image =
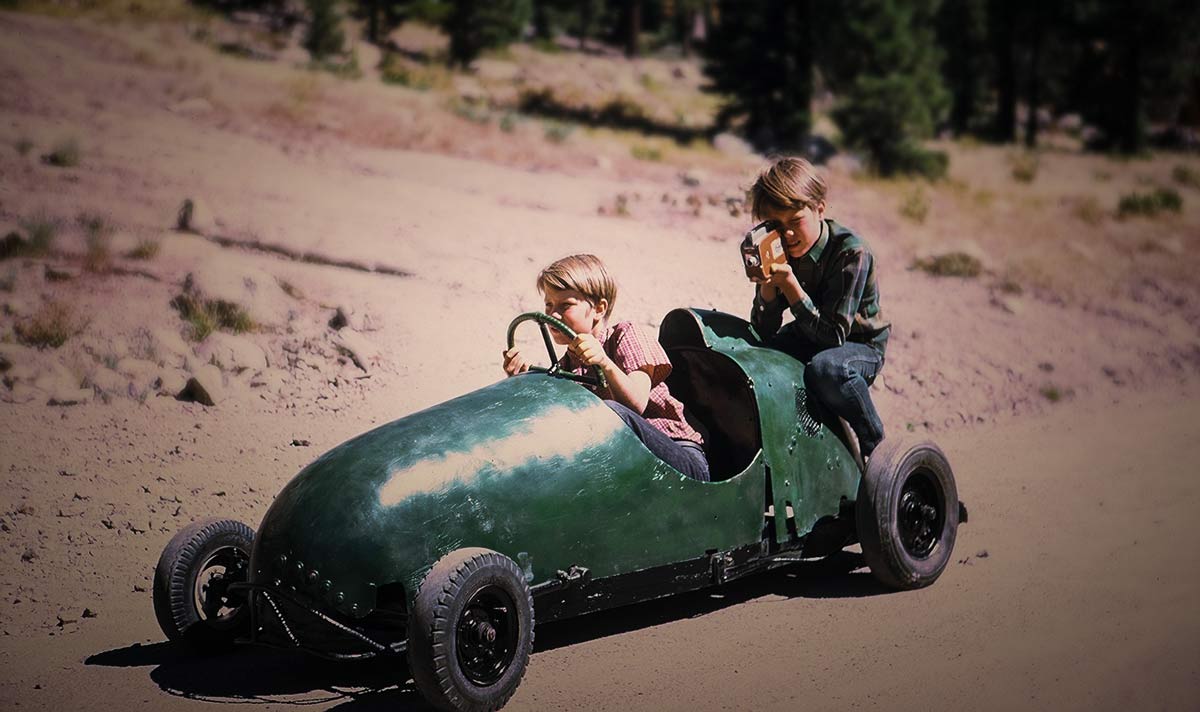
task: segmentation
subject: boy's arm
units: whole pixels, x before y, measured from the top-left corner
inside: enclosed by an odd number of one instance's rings
[[[782,316],[787,304],[786,300],[780,298],[777,289],[769,283],[764,283],[756,286],[750,317],[750,323],[762,339],[768,339],[778,331],[782,324]],[[764,297],[764,292],[769,290],[770,294]]]
[[[651,373],[636,367],[628,372],[607,353],[599,340],[591,334],[582,333],[578,335],[568,348],[576,359],[586,366],[598,366],[606,377],[609,389],[614,399],[640,414],[644,412],[648,404],[652,384]],[[655,364],[647,363],[641,367],[651,370]]]
[[[795,328],[805,337],[817,346],[834,347],[843,345],[846,341],[865,289],[873,260],[871,253],[860,248],[845,252],[832,272],[821,285],[820,305],[815,304],[811,297],[796,285],[795,296],[784,289],[790,303],[790,309],[795,318]]]

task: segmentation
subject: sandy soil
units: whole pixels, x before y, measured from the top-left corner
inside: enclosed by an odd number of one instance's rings
[[[726,209],[754,175],[758,159],[709,153],[659,162],[636,161],[618,134],[580,131],[564,142],[547,141],[533,119],[511,133],[457,116],[431,95],[217,56],[173,26],[132,28],[0,13],[0,188],[0,219],[5,227],[39,215],[63,222],[51,254],[0,261],[5,384],[0,414],[0,700],[5,708],[198,708],[213,702],[421,707],[402,671],[247,651],[225,660],[195,660],[162,642],[149,605],[149,576],[163,544],[188,521],[219,514],[257,523],[277,490],[308,461],[354,434],[499,379],[498,357],[510,317],[539,306],[531,281],[538,267],[569,252],[593,251],[607,260],[623,284],[617,315],[654,329],[667,310],[684,304],[744,314],[750,295],[734,253],[747,219]],[[1198,192],[1184,188],[1184,214],[1159,221],[1098,218],[1076,207],[1168,179],[1175,159],[1125,164],[1051,153],[1034,185],[1013,184],[1001,150],[954,147],[951,182],[933,187],[855,179],[844,162],[831,167],[834,216],[865,234],[880,258],[884,306],[896,326],[876,398],[890,432],[933,437],[946,447],[972,514],[946,576],[924,592],[887,595],[849,555],[830,563],[783,570],[729,587],[539,629],[539,649],[512,708],[781,709],[802,704],[824,708],[1194,708],[1200,705],[1200,645],[1194,507],[1200,499],[1184,446],[1197,436]],[[188,277],[257,285],[245,297],[261,327],[220,351],[213,343],[175,345],[187,328],[171,305]],[[57,350],[15,349],[14,336],[49,303],[67,304],[82,329]],[[908,268],[916,255],[955,248],[982,255],[986,271],[977,279],[939,278]],[[216,406],[178,401],[167,384],[215,359],[224,366]],[[93,271],[79,214],[101,215],[112,229],[111,255]],[[185,197],[206,207],[199,235],[171,230]],[[81,160],[63,169],[38,159],[67,137],[79,141]],[[922,223],[897,211],[921,190],[932,211]],[[64,383],[90,395],[79,405],[47,406]],[[121,256],[143,239],[160,245],[152,260]],[[346,330],[327,325],[338,305],[354,314]]]

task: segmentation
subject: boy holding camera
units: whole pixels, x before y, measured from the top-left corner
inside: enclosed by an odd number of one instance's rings
[[[762,274],[749,277],[756,285],[750,323],[768,344],[806,363],[804,378],[806,389],[834,414],[846,420],[857,436],[864,460],[884,437],[883,426],[868,389],[882,368],[890,324],[882,318],[873,256],[866,242],[849,229],[825,217],[826,184],[810,163],[800,158],[781,158],[760,174],[751,190],[752,216],[780,233],[786,259],[762,265]],[[783,311],[790,311],[794,320],[782,326]]]
[[[609,318],[617,297],[617,287],[602,261],[593,255],[581,254],[561,258],[542,270],[535,284],[545,299],[545,313],[559,319],[577,333],[575,339],[568,342],[567,337],[556,329],[550,331],[555,342],[568,347],[560,363],[563,369],[582,375],[588,367],[597,366],[608,380],[606,387],[591,387],[657,457],[688,477],[705,482],[710,480],[708,463],[702,447],[703,437],[685,420],[683,404],[671,395],[665,381],[673,367],[660,344],[630,322],[621,322],[609,327]],[[503,368],[509,377],[525,372],[531,365],[517,347],[503,352]]]

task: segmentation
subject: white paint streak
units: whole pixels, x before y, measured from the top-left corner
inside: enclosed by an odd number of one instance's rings
[[[606,408],[591,408],[583,412],[577,412],[561,406],[541,414],[534,420],[501,440],[484,442],[468,451],[449,451],[438,457],[432,457],[391,472],[387,481],[379,488],[379,501],[384,507],[397,504],[414,493],[444,489],[473,475],[487,463],[501,473],[526,465],[532,461],[574,457],[580,450],[608,439],[623,423]]]

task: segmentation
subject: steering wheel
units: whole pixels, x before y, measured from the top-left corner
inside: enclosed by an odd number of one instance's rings
[[[559,365],[553,342],[547,327],[552,326],[572,340],[577,336],[576,332],[570,327],[560,320],[542,312],[528,312],[519,315],[513,319],[508,328],[507,335],[507,348],[511,349],[515,344],[514,336],[517,326],[526,321],[537,321],[540,328],[550,361],[553,365],[549,368],[531,366],[529,370],[548,374],[559,377],[602,388],[607,388],[607,380],[598,366],[591,366],[591,376],[582,376],[562,370]]]

